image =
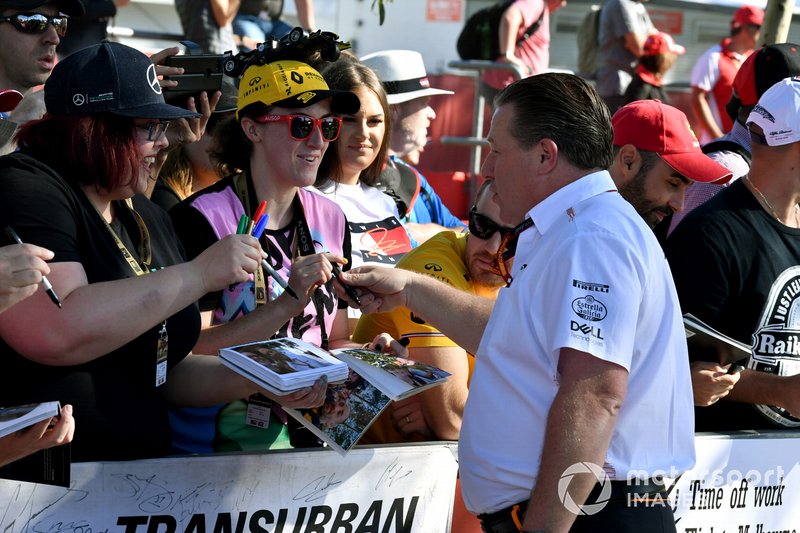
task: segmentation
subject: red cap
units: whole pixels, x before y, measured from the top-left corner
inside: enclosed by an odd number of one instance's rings
[[[741,7],[735,11],[731,25],[734,29],[749,24],[760,26],[763,24],[764,12],[761,8],[746,5]]]
[[[612,118],[615,147],[630,144],[640,150],[657,153],[665,162],[677,172],[691,180],[699,182],[725,182],[732,176],[730,171],[702,153],[699,143],[684,113],[676,108],[662,103],[658,100],[639,100],[626,105],[618,110]]]
[[[648,56],[652,56],[672,52],[678,55],[681,55],[685,54],[686,50],[683,46],[677,45],[671,35],[663,32],[658,32],[648,36],[643,47],[643,55]]]
[[[0,112],[8,112],[14,109],[18,104],[22,100],[23,96],[19,91],[11,89],[0,91]]]

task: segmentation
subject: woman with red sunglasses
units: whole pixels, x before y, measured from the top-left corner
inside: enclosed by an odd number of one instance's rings
[[[350,258],[350,243],[345,216],[334,202],[305,189],[313,183],[327,146],[340,135],[341,119],[333,113],[350,114],[357,112],[360,100],[351,92],[330,90],[320,74],[309,65],[297,61],[283,60],[247,68],[240,81],[236,116],[219,125],[220,146],[212,155],[217,159],[226,178],[183,201],[170,211],[175,228],[190,258],[224,236],[236,232],[239,221],[254,214],[265,203],[264,216],[269,217],[262,235],[258,235],[271,269],[259,270],[247,281],[209,294],[200,302],[204,322],[197,349],[204,353],[215,353],[219,348],[276,337],[300,338],[325,348],[338,348],[350,345],[345,302],[339,301],[333,289],[332,263],[347,264]],[[186,452],[209,451],[213,439],[217,451],[272,449],[298,445],[303,432],[289,434],[281,410],[275,405],[264,410],[265,398],[252,398],[226,405],[221,413],[178,412],[173,418],[178,438],[177,447]],[[291,407],[309,407],[305,398],[287,405]],[[389,338],[378,342],[388,347]],[[214,419],[219,419],[214,437]],[[199,435],[204,427],[207,436]]]

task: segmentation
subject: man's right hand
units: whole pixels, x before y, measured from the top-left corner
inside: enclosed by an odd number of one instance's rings
[[[342,279],[346,284],[356,286],[362,303],[360,307],[350,300],[341,286],[334,284],[339,297],[348,301],[352,307],[358,308],[364,313],[385,312],[400,306],[408,307],[409,290],[415,277],[419,275],[402,269],[373,266],[362,266],[341,274]]]
[[[696,361],[691,364],[691,374],[695,405],[705,407],[713,404],[729,394],[740,378],[740,374],[727,374],[727,367],[722,367],[715,363],[700,361]]]

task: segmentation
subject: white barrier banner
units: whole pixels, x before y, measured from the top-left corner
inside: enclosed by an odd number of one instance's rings
[[[789,433],[789,438],[708,436],[696,437],[697,465],[680,478],[671,495],[675,512],[676,525],[679,533],[800,533],[800,435]]]
[[[345,458],[330,450],[206,456],[121,462],[83,463],[73,464],[70,488],[0,480],[0,530],[4,533],[343,533],[424,533],[449,531],[454,496],[457,467],[450,444],[352,449]]]

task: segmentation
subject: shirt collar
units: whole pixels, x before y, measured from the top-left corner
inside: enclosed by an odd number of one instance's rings
[[[617,188],[608,171],[602,170],[584,176],[556,191],[533,207],[527,214],[534,222],[535,226],[541,234],[545,234],[550,227],[562,216],[571,218],[575,215],[571,211],[572,207],[587,199],[609,191],[616,191]]]

